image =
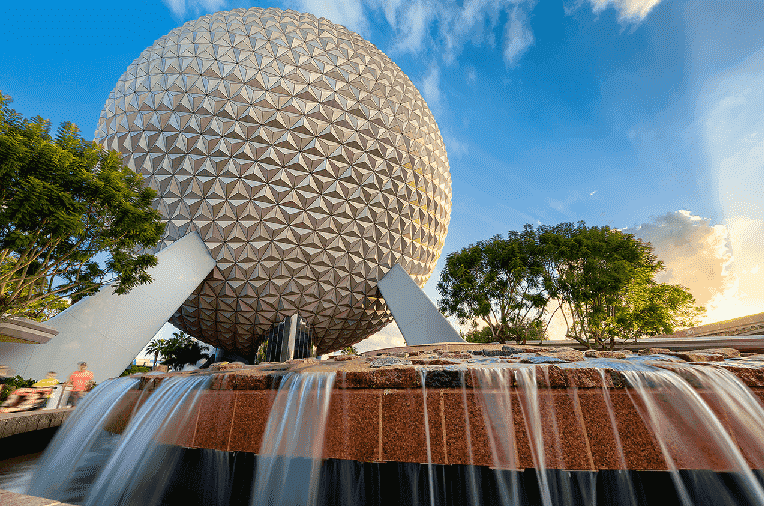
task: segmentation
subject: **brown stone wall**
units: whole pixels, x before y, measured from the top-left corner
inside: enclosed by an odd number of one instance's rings
[[[534,433],[543,435],[542,455],[547,468],[578,470],[620,469],[664,470],[668,468],[656,439],[640,413],[643,408],[638,396],[616,371],[606,371],[604,389],[599,371],[592,369],[561,369],[552,365],[537,366],[538,398],[541,426],[534,426],[525,412],[533,407],[523,404],[524,394],[515,384],[505,392],[476,390],[476,379],[467,373],[464,390],[459,372],[445,371],[439,376],[431,374],[426,381],[439,384],[426,388],[427,428],[424,415],[425,399],[419,372],[412,368],[389,368],[338,375],[330,402],[323,457],[371,462],[390,461],[427,463],[426,431],[429,431],[432,462],[442,464],[469,464],[514,469],[537,468],[538,455],[534,460]],[[258,375],[235,371],[217,374],[210,390],[204,392],[187,423],[164,435],[163,442],[189,447],[258,453],[280,377],[276,375]],[[507,451],[499,447],[494,458],[490,434],[499,430],[486,415],[483,396],[503,396],[504,405],[512,406],[502,415],[513,432],[501,439],[514,438],[516,444]],[[675,450],[677,467],[727,470],[703,437],[697,437],[687,449]],[[120,431],[145,393],[134,389],[114,413],[109,423],[110,430]],[[746,369],[737,373],[760,398],[764,398],[764,383],[758,370]],[[731,425],[711,392],[700,391],[732,435],[743,433]],[[757,447],[743,452],[752,466],[760,467]],[[150,390],[162,378],[153,378],[142,385],[144,391]]]

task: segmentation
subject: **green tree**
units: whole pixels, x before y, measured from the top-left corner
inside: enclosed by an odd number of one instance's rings
[[[544,285],[547,293],[557,306],[553,312],[560,311],[568,328],[567,337],[572,338],[590,347],[613,348],[616,338],[633,338],[658,333],[695,320],[704,310],[696,306],[691,294],[683,287],[656,283],[653,277],[664,268],[653,253],[651,245],[643,243],[632,235],[606,227],[588,227],[582,222],[539,227],[538,232],[539,245],[544,252]]]
[[[106,283],[114,283],[116,293],[125,294],[134,287],[152,281],[146,269],[156,264],[156,257],[143,251],[158,244],[164,228],[159,213],[150,206],[156,193],[142,184],[142,178],[124,166],[118,153],[104,151],[96,143],[83,141],[75,124],[63,123],[54,139],[50,133],[50,123],[39,116],[28,121],[8,107],[11,98],[0,94],[0,267],[0,318],[15,314],[43,318],[50,313],[95,292]]]
[[[0,388],[0,403],[6,400],[13,391],[19,388],[29,388],[37,381],[33,379],[23,379],[23,377],[17,375],[14,377],[0,378],[0,385],[4,385],[4,388]]]
[[[705,308],[697,305],[695,300],[689,291],[681,286],[656,282],[643,271],[639,273],[623,292],[619,302],[614,311],[613,324],[619,337],[623,339],[630,339],[635,341],[641,337],[660,334],[671,334],[679,327],[690,327],[699,324],[700,317],[705,313]]]
[[[145,349],[147,353],[153,353],[154,357],[153,366],[157,366],[157,361],[159,356],[165,348],[166,343],[165,339],[158,338],[152,340],[146,347]]]
[[[525,342],[539,325],[548,299],[543,283],[544,268],[535,230],[529,225],[521,232],[509,232],[507,239],[497,236],[448,255],[437,287],[440,294],[439,309],[447,315],[456,316],[461,323],[482,321],[491,332],[492,341],[505,342],[512,339],[518,342]]]
[[[171,338],[165,340],[161,339],[157,339],[151,343],[158,342],[157,347],[158,351],[150,351],[161,355],[165,359],[161,362],[175,370],[181,370],[184,366],[196,364],[199,360],[206,359],[211,357],[208,346],[201,343],[183,332],[175,332]]]
[[[134,365],[135,364],[130,364],[120,375],[120,377],[128,376],[133,374],[140,373],[150,372],[151,368],[150,367]]]
[[[344,348],[342,348],[341,353],[343,355],[358,355],[357,350],[352,346],[348,346]]]

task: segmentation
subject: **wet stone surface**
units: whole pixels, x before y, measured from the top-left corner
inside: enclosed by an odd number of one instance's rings
[[[421,388],[423,375],[427,388],[473,388],[479,386],[472,372],[478,369],[512,369],[535,367],[537,385],[542,388],[600,388],[604,385],[610,388],[625,388],[629,386],[623,371],[645,371],[667,369],[675,372],[683,367],[700,365],[723,369],[734,374],[750,387],[764,387],[764,355],[741,356],[740,352],[731,348],[721,348],[676,352],[662,348],[646,348],[637,352],[618,350],[579,350],[528,345],[473,344],[445,344],[440,346],[409,347],[384,353],[370,352],[364,355],[337,355],[321,361],[314,358],[288,361],[284,363],[263,363],[256,365],[246,365],[239,362],[214,364],[210,369],[184,372],[142,375],[138,390],[154,390],[164,378],[177,375],[214,374],[211,390],[277,390],[286,374],[306,372],[336,372],[339,376],[334,389],[358,389],[381,388],[394,389]]]

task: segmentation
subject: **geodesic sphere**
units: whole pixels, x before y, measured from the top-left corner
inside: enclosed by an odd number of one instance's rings
[[[155,204],[168,225],[160,248],[196,230],[218,265],[169,321],[177,327],[207,343],[247,356],[252,355],[274,322],[298,312],[309,324],[320,354],[356,343],[385,326],[392,318],[377,288],[377,281],[398,261],[421,287],[433,271],[445,239],[450,213],[450,176],[445,147],[435,121],[422,96],[407,77],[386,55],[354,32],[312,15],[276,9],[250,8],[210,14],[175,29],[141,53],[121,77],[101,113],[96,138],[104,147],[122,152],[127,166],[143,175],[147,184],[159,193]]]

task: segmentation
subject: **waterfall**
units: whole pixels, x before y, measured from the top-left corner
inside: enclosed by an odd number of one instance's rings
[[[137,389],[139,379],[123,378],[104,382],[69,417],[40,460],[28,493],[75,504],[99,506],[170,504],[222,506],[231,504],[309,506],[410,504],[420,506],[538,505],[543,506],[743,505],[764,506],[763,472],[764,409],[758,395],[732,373],[720,367],[673,363],[664,367],[612,360],[574,375],[585,363],[555,366],[513,363],[485,363],[447,368],[387,369],[374,378],[345,374],[335,386],[336,372],[289,372],[271,376],[278,390],[210,391],[215,375],[196,374],[163,378],[156,388]],[[369,432],[363,444],[379,443],[366,462],[336,455],[337,429],[352,420],[366,420],[353,427],[353,433]],[[251,399],[259,399],[268,414],[250,433],[236,421],[247,418],[239,406],[253,405]],[[257,450],[231,451],[235,434],[240,445],[245,432]],[[230,414],[226,424],[214,429],[209,420],[218,420],[215,402],[226,402],[218,409]],[[202,447],[196,430],[209,431],[219,446]],[[331,404],[333,388],[344,389],[340,403]],[[332,429],[332,444],[323,448],[328,427]],[[411,454],[400,450],[417,441]],[[407,417],[393,420],[397,408]],[[246,385],[227,380],[215,385]],[[387,435],[384,420],[392,424]]]
[[[102,428],[114,408],[129,390],[138,384],[138,378],[126,377],[106,381],[98,386],[81,401],[80,405],[63,424],[43,454],[32,477],[28,494],[69,502],[82,499],[84,483],[93,475],[93,468],[102,464],[104,450],[115,437]]]
[[[252,506],[273,506],[277,505],[306,506],[315,504],[317,495],[327,414],[335,377],[333,373],[320,373],[288,374],[281,382],[266,425],[257,465],[253,488]]]

